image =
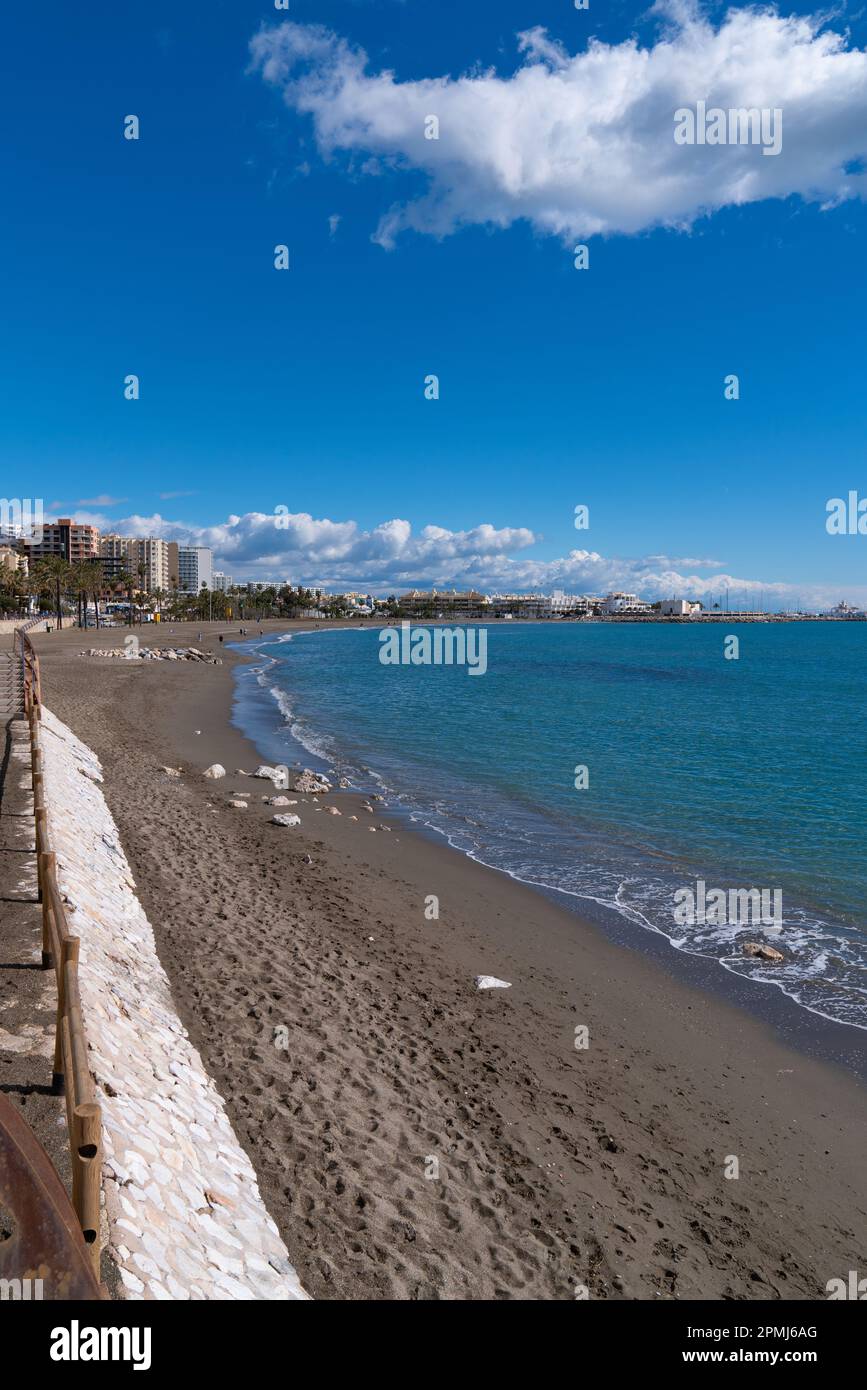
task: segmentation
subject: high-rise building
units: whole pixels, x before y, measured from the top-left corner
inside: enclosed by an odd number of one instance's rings
[[[199,593],[203,587],[208,589],[212,588],[213,574],[213,563],[212,550],[207,547],[187,547],[178,545],[177,550],[177,575],[181,592],[189,594]]]
[[[140,587],[152,593],[158,590],[168,591],[170,577],[169,543],[158,537],[129,537],[111,533],[102,537],[100,551],[104,572],[107,580],[124,571],[131,574],[136,587]]]
[[[51,556],[57,556],[73,564],[98,559],[100,554],[100,532],[97,527],[77,524],[68,518],[61,518],[55,522],[44,522],[42,540],[29,546],[28,552],[31,562]]]

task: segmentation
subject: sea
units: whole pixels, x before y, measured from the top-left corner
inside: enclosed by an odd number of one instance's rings
[[[384,797],[391,812],[475,859],[544,891],[584,917],[616,915],[638,947],[645,932],[666,938],[673,950],[705,957],[760,988],[781,990],[806,1011],[864,1030],[867,1022],[867,624],[804,622],[732,624],[542,623],[501,621],[487,624],[487,670],[473,676],[466,665],[394,665],[381,662],[380,628],[353,626],[282,635],[255,643],[252,663],[238,668],[233,721],[271,761],[323,770]],[[727,915],[677,912],[686,890],[698,897],[703,889],[755,889],[779,894],[779,924],[764,929]],[[745,941],[771,944],[786,957],[782,964],[743,954]]]

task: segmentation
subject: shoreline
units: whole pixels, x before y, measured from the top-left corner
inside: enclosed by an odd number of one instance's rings
[[[785,1014],[806,1012],[775,989],[774,1023],[760,1023],[700,980],[708,969],[732,981],[713,961],[681,956],[666,942],[623,945],[533,888],[402,825],[368,835],[350,792],[323,799],[343,809],[339,818],[300,804],[301,828],[275,831],[252,800],[249,815],[225,809],[230,790],[257,794],[263,783],[232,774],[260,757],[230,720],[236,656],[219,667],[188,663],[105,663],[76,656],[82,646],[117,645],[115,632],[37,636],[47,703],[104,761],[106,788],[183,1019],[220,1089],[299,1274],[314,1297],[573,1297],[572,1284],[584,1281],[593,1297],[824,1297],[824,1282],[858,1265],[865,1221],[859,1178],[865,1133],[863,1093],[848,1074],[816,1058],[852,1065],[853,1057],[817,1034],[846,1027],[828,1022],[807,1039]],[[227,627],[165,625],[146,640],[182,644]],[[283,1012],[290,1039],[288,1058],[271,1055],[266,1029]],[[510,991],[476,994],[471,980],[485,972],[513,981]],[[212,957],[218,945],[246,972],[236,999],[226,962]],[[737,1184],[721,1177],[724,1157],[741,1151],[744,1175]],[[424,920],[425,888],[441,897],[440,921]],[[440,1182],[425,1180],[424,1162],[433,1155],[450,1174]],[[196,774],[219,759],[230,775],[211,784]],[[572,1033],[582,1023],[590,1027],[590,1051],[575,1051]],[[158,760],[185,768],[177,783],[160,774]],[[266,633],[310,629],[310,623],[266,625]],[[146,797],[164,798],[169,814],[156,813]]]
[[[401,832],[469,860],[484,872],[509,880],[522,890],[539,895],[582,927],[600,932],[607,940],[648,957],[668,972],[672,978],[706,991],[746,1012],[759,1023],[771,1027],[778,1039],[814,1058],[846,1068],[862,1082],[867,1080],[867,1027],[834,1018],[801,1004],[772,980],[755,979],[728,968],[719,958],[678,950],[666,934],[636,923],[612,906],[550,884],[535,883],[492,863],[453,843],[449,832],[421,819],[413,820],[407,808],[399,804],[384,811],[385,820],[392,819]],[[257,643],[269,640],[268,636],[233,640],[228,649],[233,659],[233,681],[227,717],[255,751],[255,756],[267,763],[272,755],[255,743],[255,734],[245,734],[242,723],[236,720],[238,685],[236,666],[254,665],[260,654]],[[288,731],[301,761],[311,758],[328,767],[328,756],[309,750]],[[316,632],[310,622],[300,622],[289,630],[302,634]],[[352,630],[355,625],[334,623],[322,631]],[[287,625],[276,625],[273,637]],[[393,799],[399,801],[399,793],[392,793]]]

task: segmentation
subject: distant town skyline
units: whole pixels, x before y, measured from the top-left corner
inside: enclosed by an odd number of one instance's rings
[[[728,589],[769,607],[867,605],[867,535],[827,533],[826,502],[863,486],[863,369],[867,292],[862,263],[867,113],[867,17],[786,6],[779,10],[620,3],[581,11],[555,0],[481,7],[322,2],[287,19],[269,5],[155,2],[131,13],[99,0],[84,12],[56,6],[50,46],[42,42],[40,13],[20,7],[8,16],[2,105],[20,133],[14,162],[7,157],[6,360],[0,379],[1,490],[8,496],[41,495],[48,510],[113,531],[211,547],[216,568],[246,580],[287,572],[309,586],[393,590],[430,585],[714,598]],[[705,101],[740,106],[749,100],[782,111],[782,143],[772,159],[757,146],[677,145],[673,114]],[[589,507],[588,529],[574,529],[575,506]],[[589,247],[588,269],[575,269],[577,244]],[[289,270],[274,268],[285,245]]]
[[[461,534],[430,526],[415,535],[408,521],[392,520],[366,534],[351,520],[343,523],[287,512],[234,516],[225,525],[204,527],[155,515],[119,517],[54,504],[45,514],[46,526],[63,514],[79,525],[97,528],[101,536],[165,540],[170,546],[208,550],[214,574],[231,574],[236,583],[286,582],[273,577],[291,572],[295,584],[339,593],[361,588],[379,596],[418,588],[471,589],[493,593],[549,593],[555,590],[598,595],[625,590],[635,592],[650,601],[675,597],[751,609],[827,609],[853,596],[858,607],[867,606],[866,586],[851,585],[843,592],[832,585],[816,586],[766,582],[725,572],[724,562],[707,557],[650,555],[633,559],[608,557],[577,547],[564,556],[546,562],[522,553],[538,548],[542,540],[527,528],[496,529],[486,524]]]

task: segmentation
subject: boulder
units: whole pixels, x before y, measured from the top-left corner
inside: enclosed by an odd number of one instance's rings
[[[343,814],[337,807],[333,806],[328,806],[323,808],[326,814],[329,814],[333,816],[339,816]]]
[[[205,770],[204,775],[206,778],[213,779],[218,779],[223,777],[226,775],[226,771],[224,767],[218,763],[215,763]]]
[[[265,804],[272,806],[286,806],[298,804],[296,800],[292,800],[284,796],[280,795],[271,797],[262,797]]]
[[[300,793],[318,793],[330,791],[331,787],[327,780],[316,774],[309,769],[304,769],[301,774],[297,777],[293,790]]]
[[[162,766],[161,769],[169,778],[180,778],[181,774],[181,770],[179,768],[175,768],[168,766]]]
[[[271,818],[270,823],[278,826],[287,827],[298,825],[300,824],[300,816],[293,814],[279,814]]]
[[[480,975],[475,977],[474,982],[477,990],[492,989],[506,989],[512,987],[511,983],[488,975]]]
[[[233,799],[228,802],[229,807],[237,809],[248,809],[246,801]]]
[[[251,775],[257,778],[266,778],[275,781],[279,780],[281,776],[279,769],[275,767],[271,767],[264,765],[260,765]]]
[[[757,957],[770,962],[777,963],[784,961],[785,958],[782,952],[764,943],[748,942],[743,945],[743,950],[745,954],[753,957]]]

